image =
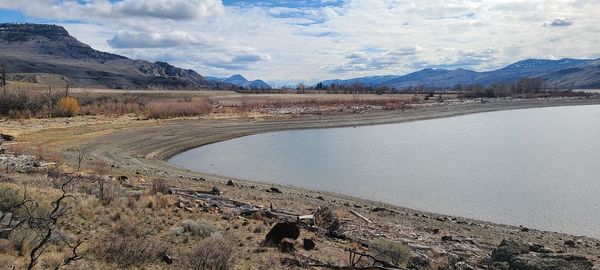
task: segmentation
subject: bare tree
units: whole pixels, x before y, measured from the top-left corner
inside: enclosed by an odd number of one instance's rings
[[[0,68],[0,83],[2,84],[3,88],[3,94],[6,95],[6,71],[4,65],[1,65]]]
[[[84,241],[80,240],[72,242],[63,237],[63,229],[70,223],[65,218],[66,213],[71,209],[66,205],[66,200],[73,197],[68,194],[67,190],[74,178],[70,178],[60,185],[61,195],[51,202],[52,209],[50,213],[42,215],[36,210],[39,208],[39,203],[29,198],[25,189],[21,197],[18,191],[9,189],[3,190],[0,196],[0,220],[7,221],[0,224],[0,233],[3,235],[9,235],[12,231],[25,226],[35,232],[38,236],[33,243],[33,246],[29,253],[29,261],[27,269],[33,269],[40,257],[48,247],[49,243],[56,239],[61,239],[71,251],[71,255],[64,259],[61,266],[69,264],[82,258],[83,254],[79,254],[77,250]]]
[[[87,150],[80,147],[77,150],[77,171],[80,171],[82,163],[85,158],[87,154]]]
[[[74,197],[67,193],[67,188],[72,182],[73,177],[61,184],[61,194],[58,198],[51,202],[52,210],[47,216],[36,217],[33,213],[28,219],[29,227],[35,230],[40,237],[37,243],[33,247],[29,253],[30,261],[27,268],[29,270],[33,269],[39,258],[47,248],[50,240],[58,237],[62,233],[62,229],[68,224],[64,220],[65,215],[71,209],[66,204],[65,200]],[[81,258],[76,249],[81,245],[81,241],[78,241],[74,244],[69,243],[67,240],[63,240],[72,250],[73,255],[67,258],[63,261],[63,265]]]

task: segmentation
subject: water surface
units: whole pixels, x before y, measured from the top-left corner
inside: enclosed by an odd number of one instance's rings
[[[328,191],[381,201],[405,207],[502,223],[596,237],[600,236],[600,106],[573,106],[493,112],[414,122],[360,127],[287,131],[254,135],[208,145],[185,152],[172,158],[171,163],[196,171]]]

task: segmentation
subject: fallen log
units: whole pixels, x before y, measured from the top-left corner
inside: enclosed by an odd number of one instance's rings
[[[370,224],[374,223],[367,218],[355,211],[351,209],[349,209],[350,213],[352,213],[354,215],[358,217],[364,221]]]

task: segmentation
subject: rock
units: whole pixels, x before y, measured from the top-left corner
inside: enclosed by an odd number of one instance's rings
[[[274,193],[282,193],[278,188],[272,187],[268,189],[267,188],[267,192]]]
[[[410,269],[414,269],[418,270],[423,269],[429,269],[431,264],[431,261],[426,255],[417,253],[416,255],[412,256],[408,259],[407,268]]]
[[[531,252],[542,253],[553,253],[555,252],[551,249],[544,246],[540,244],[537,244],[533,243],[535,244],[530,244],[530,250]]]
[[[444,241],[453,241],[453,240],[452,236],[449,236],[445,235],[441,237],[441,240]]]
[[[564,246],[565,245],[569,247],[576,247],[576,245],[575,241],[571,240],[567,240],[564,242]]]
[[[492,251],[491,257],[492,261],[497,262],[508,262],[515,256],[529,253],[530,248],[529,245],[515,241],[505,239],[501,243],[497,248]]]
[[[294,240],[289,238],[285,238],[281,240],[278,246],[280,251],[280,252],[287,253],[291,253],[295,251],[294,242]]]
[[[546,254],[528,254],[526,255],[520,255],[513,258],[510,262],[510,269],[540,270],[592,270],[593,264],[584,256],[561,254],[562,255]]]
[[[531,230],[529,228],[521,226],[520,229],[521,232],[528,232]]]
[[[281,241],[281,240],[285,238],[289,238],[294,240],[298,238],[300,234],[300,230],[296,222],[280,222],[275,225],[267,234],[264,241],[264,245],[273,246],[278,245]]]
[[[306,250],[313,250],[316,246],[316,244],[313,240],[309,239],[305,239],[307,238],[303,239],[303,248]]]
[[[163,254],[162,259],[162,261],[168,264],[171,264],[173,261],[172,257],[166,254]]]
[[[213,195],[217,195],[217,196],[221,195],[221,193],[220,189],[218,189],[215,185],[209,193],[209,194]]]
[[[232,180],[227,180],[229,181],[225,184],[228,186],[235,186]]]
[[[0,134],[0,140],[7,141],[12,141],[14,140],[14,136],[6,134]]]

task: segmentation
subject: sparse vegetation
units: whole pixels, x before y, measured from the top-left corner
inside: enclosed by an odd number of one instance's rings
[[[202,238],[206,238],[211,236],[216,230],[215,230],[214,226],[211,225],[207,223],[201,221],[197,221],[189,220],[190,219],[181,221],[181,225],[184,231],[184,232],[188,232],[195,236]]]
[[[77,115],[81,112],[81,107],[77,99],[73,97],[67,96],[63,97],[61,97],[57,105],[57,114],[58,116],[67,117],[71,117]]]
[[[371,252],[371,255],[378,259],[382,260],[396,266],[404,266],[408,261],[411,255],[411,251],[409,247],[402,243],[389,240],[381,238],[371,241],[369,248]]]
[[[192,248],[190,252],[186,254],[184,263],[186,268],[200,270],[208,269],[215,270],[228,270],[233,268],[235,261],[234,250],[231,244],[218,237],[211,237],[203,240],[197,245]]]

